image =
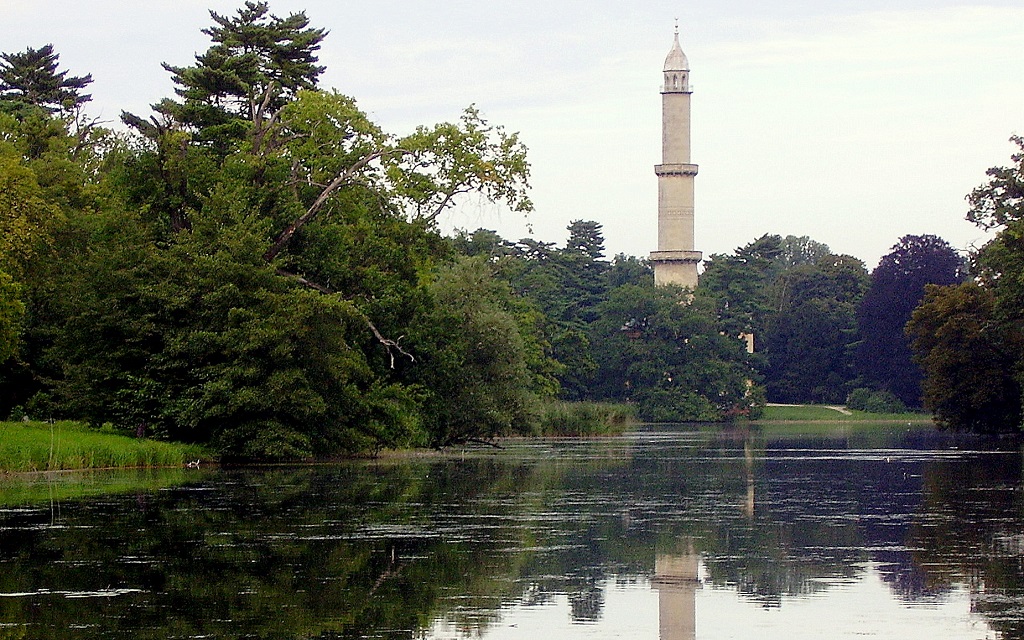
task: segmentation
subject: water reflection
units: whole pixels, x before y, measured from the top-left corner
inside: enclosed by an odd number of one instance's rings
[[[658,607],[659,613],[659,640],[694,640],[696,636],[696,594],[699,583],[698,573],[700,557],[694,549],[692,540],[687,539],[687,551],[681,554],[661,554],[656,556],[654,577],[652,583],[659,593]]]
[[[501,452],[469,452],[464,459],[414,458],[307,468],[222,471],[132,493],[16,506],[1,499],[0,540],[0,638],[200,637],[309,638],[525,638],[529,637],[697,639],[733,637],[854,637],[855,633],[906,638],[1024,637],[1024,510],[1019,449],[999,451],[982,442],[948,440],[917,432],[776,439],[752,431],[645,432],[603,441],[526,441]]]

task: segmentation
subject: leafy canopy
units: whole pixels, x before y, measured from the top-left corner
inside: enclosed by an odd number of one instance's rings
[[[856,367],[866,386],[891,392],[909,407],[921,407],[921,369],[913,362],[909,340],[903,331],[913,312],[923,298],[927,284],[950,285],[962,281],[964,274],[963,259],[949,243],[934,235],[906,235],[881,260],[871,275],[871,283],[858,308],[857,315],[861,341],[857,344],[855,356]]]

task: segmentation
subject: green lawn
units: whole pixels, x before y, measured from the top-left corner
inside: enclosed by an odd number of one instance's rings
[[[767,406],[762,417],[757,422],[797,421],[890,422],[931,423],[931,416],[924,413],[896,413],[890,414],[872,413],[854,410],[845,413],[822,405],[802,405],[798,406]]]
[[[202,447],[135,438],[96,431],[76,422],[61,421],[52,423],[38,422],[0,422],[0,472],[18,472],[81,469],[182,466],[191,460],[212,458]]]

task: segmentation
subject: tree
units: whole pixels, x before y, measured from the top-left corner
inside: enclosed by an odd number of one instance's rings
[[[8,274],[0,270],[0,365],[17,352],[22,323],[25,312],[25,306],[20,297],[20,287]]]
[[[914,311],[906,332],[911,338],[916,360],[925,372],[923,387],[924,404],[940,427],[954,430],[987,433],[1018,431],[1022,425],[1021,386],[1012,373],[1017,367],[1024,349],[1024,334],[1014,325],[1001,325],[995,321],[996,297],[992,291],[972,281],[955,286],[942,287],[929,285],[922,303]]]
[[[1024,264],[1024,137],[1012,136],[1010,141],[1019,149],[1011,154],[1012,165],[987,169],[988,181],[966,196],[970,207],[966,218],[983,228],[998,231],[973,257],[974,283],[954,289],[932,289],[909,327],[918,360],[926,370],[925,401],[933,410],[939,423],[950,428],[985,432],[1021,429],[1022,388],[1024,383]]]
[[[458,229],[450,240],[454,249],[459,255],[470,256],[484,256],[490,260],[497,260],[512,253],[512,244],[504,240],[494,231],[480,228],[471,233]]]
[[[712,254],[705,263],[705,269],[702,274],[698,294],[713,298],[726,332],[732,335],[749,334],[760,335],[764,331],[771,308],[770,286],[782,268],[783,240],[780,236],[766,234],[756,240],[738,249],[732,254]]]
[[[226,455],[242,458],[290,458],[491,436],[529,428],[533,399],[557,389],[549,346],[537,332],[544,320],[530,304],[494,291],[505,284],[492,278],[477,281],[451,264],[453,251],[438,233],[436,216],[473,191],[526,212],[528,166],[523,145],[470,107],[458,121],[420,129],[403,139],[387,133],[360,111],[352,97],[314,88],[321,70],[314,55],[324,31],[309,28],[302,13],[280,19],[268,13],[266,3],[250,2],[235,17],[213,15],[212,46],[192,67],[169,67],[178,84],[178,99],[160,102],[152,119],[124,114],[136,132],[126,143],[109,147],[101,164],[85,164],[84,156],[62,156],[57,133],[36,146],[15,119],[0,113],[0,161],[17,169],[0,175],[17,187],[6,241],[20,248],[32,230],[19,222],[54,205],[68,217],[54,235],[52,250],[38,253],[22,295],[29,305],[32,377],[46,386],[33,403],[53,415],[73,417],[175,439],[211,443]],[[30,172],[50,162],[65,178],[32,185]],[[426,371],[432,357],[466,366]],[[459,390],[459,376],[472,371],[476,384]],[[461,291],[471,296],[462,309],[456,302]],[[439,390],[458,392],[455,404]],[[481,418],[470,425],[458,413]]]
[[[424,395],[424,418],[430,446],[437,447],[513,434],[527,434],[535,427],[539,389],[528,365],[529,342],[536,340],[527,327],[520,326],[515,314],[513,298],[507,284],[493,277],[487,263],[481,258],[466,258],[442,270],[430,287],[431,298],[430,311],[418,320],[409,344],[420,356],[419,364],[408,371]]]
[[[712,297],[728,334],[753,334],[758,357],[754,361],[759,365],[768,399],[774,402],[818,402],[841,403],[852,388],[854,376],[851,345],[857,340],[856,307],[867,287],[867,273],[862,262],[850,256],[832,254],[828,246],[805,237],[771,235],[767,234],[730,254],[711,256],[696,295]]]
[[[0,103],[0,271],[3,281],[4,331],[12,342],[4,352],[15,357],[0,359],[0,415],[6,415],[13,406],[24,405],[40,388],[40,378],[32,371],[40,346],[35,338],[37,323],[43,316],[38,308],[48,275],[48,266],[55,259],[56,241],[66,230],[67,216],[73,211],[90,210],[97,206],[102,162],[100,150],[110,151],[109,139],[101,128],[79,129],[73,136],[68,130],[74,123],[63,114],[52,114],[41,106],[22,103],[9,114],[4,107],[15,103]]]
[[[214,43],[204,54],[196,55],[196,65],[185,67],[163,65],[172,75],[181,102],[165,99],[153,107],[162,115],[195,131],[199,140],[214,144],[223,150],[229,149],[231,140],[236,140],[250,127],[258,131],[273,123],[279,110],[294,99],[301,90],[315,89],[320,75],[324,70],[315,54],[326,34],[326,30],[310,28],[308,18],[301,12],[282,18],[270,14],[267,3],[248,0],[233,18],[209,12],[216,25],[202,30]],[[126,114],[126,121],[139,127],[139,121]]]
[[[605,273],[606,288],[611,289],[626,284],[641,286],[653,281],[653,270],[647,260],[619,253],[614,257]]]
[[[762,344],[768,363],[765,372],[765,381],[768,397],[772,402],[793,403],[843,403],[849,390],[850,370],[846,347],[851,340],[851,333],[855,329],[853,316],[828,299],[815,298],[785,311],[773,323],[772,329],[765,334]]]
[[[980,283],[995,294],[995,311],[998,322],[1021,325],[1024,320],[1024,230],[1024,137],[1014,136],[1010,139],[1020,150],[1011,155],[1012,166],[991,168],[986,171],[990,181],[971,192],[967,197],[970,207],[967,218],[984,229],[997,230],[996,235],[977,252],[973,266]]]
[[[963,260],[949,243],[933,235],[903,237],[881,261],[871,275],[871,283],[858,307],[857,316],[860,341],[856,346],[855,365],[864,385],[893,393],[909,407],[921,407],[921,369],[912,359],[909,340],[904,331],[914,309],[924,296],[927,284],[948,285],[961,281],[964,275]]]
[[[1024,136],[1013,135],[1009,140],[1021,150],[1010,155],[1015,164],[1007,167],[996,167],[988,169],[985,174],[990,178],[988,183],[974,189],[967,197],[970,207],[967,215],[967,219],[985,229],[1001,228],[1024,219]]]
[[[588,328],[598,367],[592,387],[597,398],[637,401],[641,419],[656,421],[721,421],[756,412],[759,407],[759,393],[752,383],[756,378],[741,339],[722,332],[709,300],[698,297],[688,304],[681,304],[683,292],[671,287],[655,287],[652,282],[646,286],[624,285],[609,292],[596,321]]]
[[[409,444],[421,441],[416,400],[410,389],[382,375],[375,365],[376,352],[367,343],[364,314],[353,302],[337,296],[327,296],[282,276],[254,250],[266,242],[266,220],[248,214],[243,186],[222,185],[195,217],[192,233],[176,235],[168,246],[153,241],[152,231],[131,213],[113,209],[75,218],[73,222],[89,238],[85,246],[67,245],[49,283],[47,317],[53,318],[44,357],[52,391],[51,411],[135,432],[140,426],[149,434],[179,440],[211,443],[226,456],[248,459],[286,459]]]
[[[811,264],[803,264],[781,272],[772,287],[774,313],[770,315],[766,330],[759,341],[761,350],[766,358],[765,383],[769,401],[791,403],[815,402],[843,403],[855,377],[850,346],[856,341],[856,306],[867,287],[869,276],[861,261],[851,257],[826,254]]]
[[[12,406],[23,403],[35,390],[36,384],[21,357],[26,353],[25,337],[31,306],[32,283],[37,277],[37,265],[48,257],[54,236],[61,228],[64,218],[60,200],[68,196],[67,183],[80,175],[67,157],[59,152],[67,138],[63,124],[47,114],[36,114],[27,120],[43,124],[42,129],[30,127],[39,139],[51,138],[36,158],[29,158],[31,144],[26,144],[25,121],[0,113],[0,237],[0,416],[6,416]],[[36,169],[41,171],[50,184],[41,186]]]
[[[500,274],[508,280],[516,293],[529,299],[544,316],[542,330],[551,356],[562,365],[558,378],[564,398],[578,400],[586,398],[589,392],[587,380],[596,368],[587,336],[587,327],[598,317],[597,309],[608,288],[605,276],[610,264],[603,260],[604,242],[600,224],[592,221],[575,221],[568,226],[569,235],[564,249],[559,249],[553,244],[524,239],[512,246],[498,263]]]
[[[798,266],[812,264],[825,257],[831,255],[831,250],[827,245],[813,240],[807,236],[798,237],[790,235],[782,239],[780,259],[784,269],[791,269]]]
[[[593,221],[574,220],[567,228],[569,235],[566,245],[566,252],[572,254],[578,254],[596,261],[604,257],[604,240],[601,224]]]
[[[42,108],[50,113],[73,114],[83,105],[91,100],[91,96],[82,92],[92,81],[91,73],[84,76],[68,76],[68,71],[58,71],[59,54],[55,53],[52,43],[37,49],[29,47],[25,52],[11,53],[0,53],[0,100],[19,105],[29,105]]]
[[[411,134],[396,141],[395,147],[383,156],[392,160],[385,170],[390,190],[403,206],[408,218],[432,224],[462,196],[475,192],[493,202],[504,202],[511,210],[526,215],[534,208],[528,196],[530,168],[526,155],[527,151],[516,133],[507,133],[503,127],[491,125],[473,104],[463,111],[458,123],[440,123],[432,127],[420,126]]]

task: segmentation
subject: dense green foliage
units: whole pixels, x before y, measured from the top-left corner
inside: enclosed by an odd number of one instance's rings
[[[536,423],[538,396],[544,393],[543,381],[529,366],[529,354],[540,350],[529,326],[521,326],[508,285],[492,277],[490,266],[480,258],[467,258],[442,271],[428,289],[432,303],[414,327],[409,346],[419,355],[419,362],[408,367],[410,377],[421,390],[431,446],[440,446],[497,436],[530,433]]]
[[[604,260],[604,241],[600,224],[592,221],[574,221],[568,228],[569,235],[564,248],[527,239],[511,244],[487,229],[458,235],[454,245],[465,254],[488,257],[500,276],[507,279],[515,293],[540,312],[540,330],[550,357],[559,365],[551,370],[566,399],[635,403],[639,420],[660,422],[721,421],[757,415],[764,401],[752,360],[738,334],[727,332],[712,302],[700,289],[694,293],[670,287],[655,287],[649,265],[632,257],[617,256],[611,261]]]
[[[857,341],[856,306],[867,288],[868,274],[862,262],[850,256],[833,254],[827,246],[805,237],[766,235],[728,255],[716,254],[709,257],[701,282],[704,293],[714,301],[718,314],[732,333],[753,335],[768,401],[782,403],[843,403],[856,382],[850,346]]]
[[[565,248],[529,240],[511,244],[485,232],[448,239],[439,234],[435,220],[464,194],[473,192],[518,212],[529,212],[529,168],[522,143],[470,106],[456,122],[424,126],[401,138],[382,130],[346,95],[319,87],[318,52],[326,33],[311,26],[304,13],[275,17],[266,3],[248,1],[234,14],[211,13],[210,47],[187,66],[167,64],[177,95],[157,102],[152,117],[124,113],[125,134],[106,130],[80,119],[89,77],[68,77],[52,47],[4,56],[0,120],[0,355],[3,360],[0,411],[113,425],[121,433],[211,445],[227,459],[295,459],[413,446],[444,446],[508,435],[587,430],[569,423],[602,418],[602,411],[550,412],[553,399],[636,401],[645,419],[728,419],[747,414],[759,404],[756,376],[737,336],[722,331],[711,305],[684,292],[654,289],[646,263],[621,256],[605,262],[599,223],[575,221]]]
[[[1,56],[0,81],[0,416],[23,406],[30,416],[81,419],[95,425],[110,423],[122,432],[211,445],[228,458],[292,459],[413,446],[443,446],[507,435],[543,433],[544,408],[553,400],[632,403],[640,419],[655,421],[722,421],[757,416],[764,402],[843,404],[854,388],[893,393],[908,403],[913,372],[883,363],[875,344],[898,339],[920,286],[890,271],[934,272],[927,259],[952,251],[936,237],[907,237],[869,278],[862,262],[805,237],[765,235],[731,254],[710,256],[697,291],[655,287],[646,261],[621,255],[606,260],[600,223],[574,220],[564,247],[530,238],[512,243],[485,229],[443,238],[435,221],[467,192],[527,214],[529,168],[523,143],[469,106],[457,121],[419,127],[404,138],[386,132],[361,111],[352,97],[317,86],[323,69],[316,56],[327,32],[310,26],[304,13],[275,17],[266,3],[250,1],[230,16],[211,12],[210,47],[189,66],[163,65],[174,77],[176,96],[158,101],[150,118],[124,112],[125,133],[101,129],[80,114],[90,76],[68,76],[51,46]],[[995,298],[990,314],[1005,326],[1020,308],[1003,274],[1017,268],[1009,227],[979,257],[976,267]],[[993,225],[1015,225],[1005,206],[986,218]],[[885,326],[869,311],[898,308]],[[978,211],[996,206],[982,193]],[[929,275],[921,283],[951,281]],[[752,335],[757,353],[744,349]]]
[[[779,402],[843,402],[855,380],[849,348],[859,334],[854,310],[866,287],[867,277],[864,264],[852,256],[828,254],[815,258],[814,262],[793,266],[779,275],[775,284],[776,294],[775,310],[762,341],[767,362],[766,374],[768,394]]]
[[[988,169],[989,181],[968,194],[970,221],[997,233],[971,258],[975,281],[956,286],[930,287],[907,328],[917,361],[925,372],[924,406],[934,413],[939,425],[950,429],[983,432],[1011,432],[1021,430],[1024,381],[1024,217],[1024,138],[1015,135],[1010,141],[1020,149],[1011,155],[1013,165]]]
[[[316,55],[325,32],[310,28],[303,13],[278,19],[263,2],[249,2],[233,16],[212,13],[211,48],[188,67],[164,66],[173,73],[179,98],[160,101],[152,118],[123,114],[133,133],[121,135],[91,127],[84,137],[69,119],[53,113],[51,93],[24,91],[5,94],[0,117],[0,303],[0,346],[4,357],[2,413],[23,404],[30,415],[79,418],[95,425],[110,423],[122,432],[214,445],[224,456],[253,459],[294,458],[415,445],[437,445],[533,429],[538,399],[555,391],[533,319],[482,264],[469,276],[432,222],[458,195],[472,190],[526,212],[528,168],[522,144],[470,107],[458,122],[420,128],[405,139],[390,135],[371,122],[348,96],[318,89]],[[66,92],[80,89],[89,78],[66,78],[50,48],[43,50],[47,71]],[[19,56],[6,56],[5,81],[28,63]]]
[[[965,283],[954,287],[930,286],[921,305],[915,310],[908,328],[920,364],[927,375],[923,386],[925,406],[932,411],[938,424],[948,428],[981,432],[1003,432],[1018,429],[1021,417],[1021,390],[1019,381],[1013,374],[1024,347],[1021,334],[994,321],[995,296],[991,290],[974,283]]]
[[[891,392],[884,390],[874,390],[861,386],[850,393],[847,400],[847,408],[854,410],[865,411],[871,413],[902,413],[907,411],[906,405]]]
[[[963,260],[949,243],[933,235],[909,236],[902,237],[872,273],[870,286],[857,308],[858,324],[861,330],[861,338],[855,349],[855,365],[864,385],[879,390],[889,391],[909,407],[921,407],[921,370],[912,360],[910,342],[904,330],[914,310],[924,297],[927,284],[950,285],[961,281],[964,275]]]

